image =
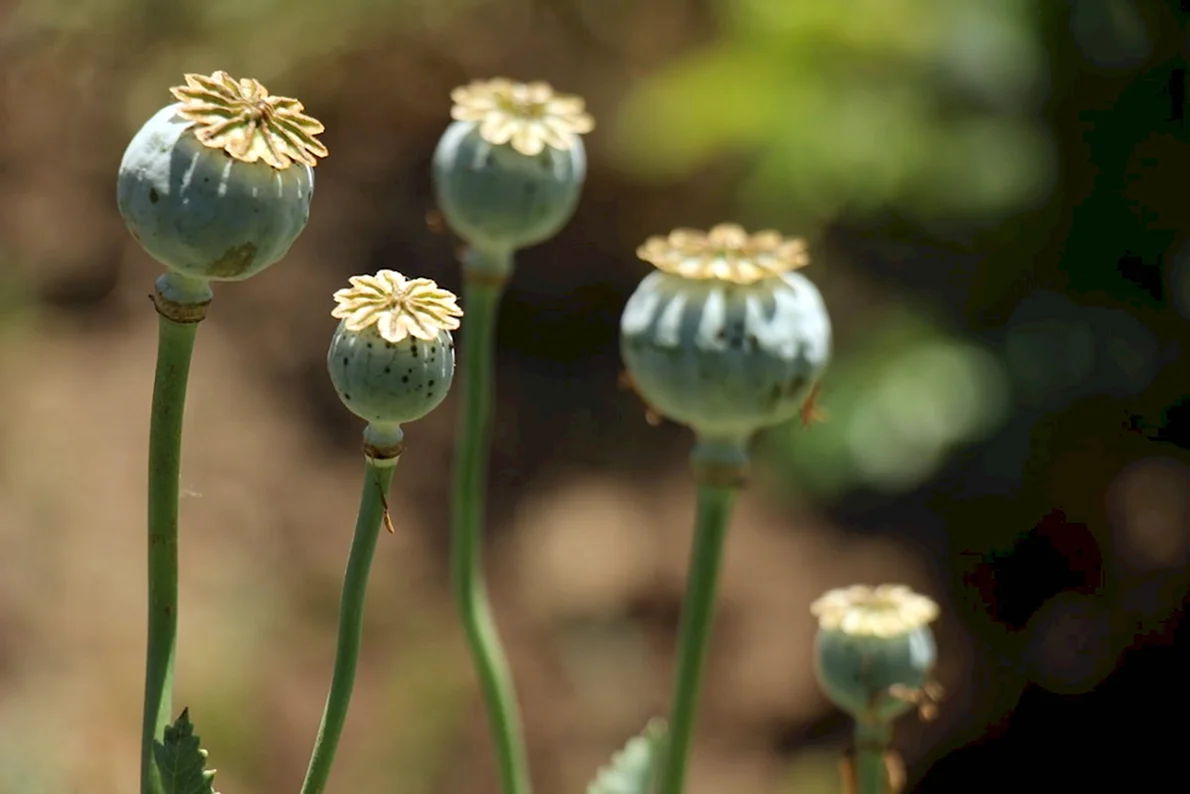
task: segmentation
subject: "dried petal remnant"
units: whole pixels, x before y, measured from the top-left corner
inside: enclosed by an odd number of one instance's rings
[[[738,224],[718,224],[708,232],[689,229],[676,229],[666,237],[656,236],[649,238],[637,251],[638,256],[663,271],[691,279],[719,279],[741,284],[748,284],[804,267],[810,261],[804,241],[798,238],[785,238],[776,231],[766,230],[750,235]]]
[[[385,269],[374,275],[354,276],[349,279],[351,286],[333,293],[336,304],[331,316],[344,320],[348,331],[359,332],[374,324],[385,341],[396,343],[408,337],[430,341],[436,339],[440,331],[457,329],[460,324],[458,319],[463,313],[454,294],[437,286],[436,282],[423,278],[409,279],[396,271]]]
[[[577,96],[557,93],[545,82],[519,83],[501,77],[488,81],[476,81],[453,90],[451,96],[454,103],[451,114],[454,120],[476,122],[482,139],[494,145],[510,144],[517,151],[527,156],[539,155],[547,147],[563,151],[573,148],[579,135],[592,131],[595,121],[585,110],[584,100]]]
[[[221,70],[209,75],[185,74],[186,85],[169,89],[181,104],[178,114],[195,125],[195,136],[205,146],[222,150],[235,159],[249,163],[262,161],[279,170],[284,170],[296,162],[311,166],[317,165],[318,158],[327,156],[328,150],[315,136],[324,131],[324,125],[304,112],[304,105],[296,99],[270,95],[263,85],[255,79],[245,78],[237,80]]]
[[[902,585],[881,585],[875,588],[861,585],[829,591],[812,604],[811,611],[818,619],[821,628],[856,636],[890,637],[909,633],[927,625],[938,617],[939,607],[932,599],[916,593]]]

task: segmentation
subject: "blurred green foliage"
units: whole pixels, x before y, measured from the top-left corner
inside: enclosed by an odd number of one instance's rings
[[[867,211],[891,205],[922,218],[1003,214],[1045,194],[1052,178],[1048,138],[1033,118],[1047,82],[1038,6],[1021,0],[814,0],[716,0],[717,31],[708,42],[674,58],[632,88],[612,124],[619,163],[645,180],[680,180],[725,157],[746,161],[742,209],[754,216],[793,212],[801,229],[824,222],[844,211]],[[49,35],[61,42],[116,36],[139,47],[133,85],[124,92],[132,123],[181,72],[223,69],[269,81],[300,66],[308,68],[337,53],[361,50],[396,33],[425,36],[485,2],[476,0],[382,2],[361,0],[306,4],[298,14],[278,0],[217,0],[171,3],[154,0],[41,0],[18,5],[8,35]],[[586,16],[620,18],[623,8],[586,11]]]
[[[921,313],[900,309],[886,313],[847,356],[834,364],[824,385],[825,421],[807,432],[796,421],[772,430],[765,438],[765,449],[787,468],[793,481],[816,495],[831,498],[857,486],[894,494],[912,489],[930,479],[952,450],[986,437],[1009,415],[1010,383],[1000,359],[984,348],[961,339],[933,324]]]
[[[998,215],[1043,195],[1051,178],[1047,137],[1030,116],[1044,89],[1045,67],[1035,5],[1015,0],[801,0],[719,0],[722,37],[675,60],[634,90],[624,108],[618,131],[620,160],[647,179],[682,180],[725,155],[741,156],[748,164],[742,199],[749,214],[794,213],[802,227],[830,219],[843,211],[864,212],[892,205],[919,216]]]
[[[781,789],[786,794],[835,794],[842,790],[843,782],[840,770],[840,758],[838,753],[830,750],[808,749],[798,753],[791,758],[784,772],[784,780]]]

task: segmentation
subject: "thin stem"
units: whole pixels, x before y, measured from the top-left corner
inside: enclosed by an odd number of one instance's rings
[[[461,342],[462,375],[461,380],[462,404],[456,450],[452,502],[451,578],[455,597],[484,698],[498,758],[503,794],[530,794],[531,786],[520,718],[512,679],[492,614],[482,570],[482,529],[487,463],[489,455],[494,346],[498,309],[502,288],[490,269],[470,265],[465,271],[463,303],[467,315]],[[504,264],[505,273],[512,268],[510,260]]]
[[[661,794],[682,794],[688,759],[698,707],[702,676],[708,649],[715,603],[718,577],[731,508],[737,491],[735,487],[703,483],[699,485],[696,525],[681,622],[678,667],[669,721],[669,732],[657,790]]]
[[[159,340],[150,423],[148,490],[148,629],[141,757],[141,794],[160,794],[161,782],[154,758],[154,741],[162,739],[165,726],[170,722],[177,627],[178,580],[178,507],[182,426],[189,371],[197,329],[197,322],[180,323],[159,314]]]
[[[885,755],[891,738],[889,725],[880,723],[857,721],[854,729],[855,751],[855,763],[857,786],[856,794],[888,794],[889,785]]]
[[[324,791],[340,740],[354,686],[363,629],[363,620],[369,574],[385,509],[387,493],[393,479],[396,459],[376,461],[366,457],[366,467],[354,536],[346,569],[341,600],[336,655],[330,689],[305,780],[301,789],[302,794],[319,794]]]

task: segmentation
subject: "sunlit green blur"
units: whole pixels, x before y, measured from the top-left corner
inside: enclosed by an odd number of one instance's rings
[[[872,210],[892,203],[918,215],[1000,214],[1043,197],[1053,177],[1046,135],[1032,114],[1044,92],[1045,66],[1034,4],[1012,0],[863,0],[846,4],[828,0],[737,0],[716,3],[723,28],[714,41],[686,52],[643,81],[630,95],[617,130],[622,163],[650,179],[689,177],[724,154],[740,155],[745,173],[741,199],[748,210],[806,225],[827,220],[841,210]]]

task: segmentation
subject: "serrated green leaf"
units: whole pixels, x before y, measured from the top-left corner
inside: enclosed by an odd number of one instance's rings
[[[200,737],[194,734],[194,727],[188,718],[188,709],[183,709],[176,722],[165,729],[163,741],[155,742],[154,753],[159,771],[164,794],[220,794],[213,789],[214,770],[206,770],[207,751],[200,748]]]
[[[666,735],[666,726],[663,720],[653,719],[641,734],[630,739],[623,749],[614,755],[610,764],[601,768],[587,790],[587,794],[650,794],[654,770]]]

